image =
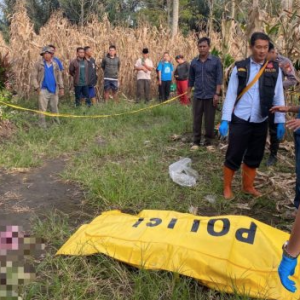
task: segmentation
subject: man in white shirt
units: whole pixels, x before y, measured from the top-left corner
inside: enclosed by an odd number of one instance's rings
[[[267,135],[268,125],[267,119],[271,107],[277,105],[284,105],[284,95],[282,79],[282,73],[277,62],[268,62],[266,58],[269,50],[270,39],[265,33],[257,32],[252,35],[250,42],[250,47],[252,56],[243,61],[237,62],[230,79],[226,97],[223,108],[222,120],[220,128],[220,133],[222,137],[227,135],[230,122],[229,142],[224,169],[224,195],[225,199],[229,199],[233,198],[231,186],[234,174],[240,167],[243,162],[243,191],[256,197],[261,195],[253,186],[256,175],[256,169],[260,166],[264,153]],[[281,141],[285,132],[285,116],[281,113],[275,113],[275,122],[277,124],[277,138]],[[261,76],[258,78],[261,71]]]
[[[153,63],[151,59],[149,59],[149,52],[148,48],[144,48],[142,52],[142,58],[139,58],[136,63],[134,67],[134,68],[137,72],[137,96],[136,103],[139,103],[141,100],[143,96],[144,98],[146,103],[150,101],[150,96],[151,76],[151,72],[153,69]]]

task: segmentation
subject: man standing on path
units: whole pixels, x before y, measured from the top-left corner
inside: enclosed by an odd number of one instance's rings
[[[109,51],[108,53],[103,59],[101,65],[102,70],[103,68],[104,74],[104,100],[108,102],[110,90],[111,92],[112,90],[113,100],[118,101],[117,97],[117,93],[119,88],[118,75],[120,69],[121,63],[119,58],[116,54],[116,46],[112,45],[109,47]]]
[[[89,95],[89,84],[90,86],[89,77],[89,65],[86,59],[85,58],[85,53],[84,48],[78,46],[77,51],[77,58],[71,61],[69,68],[69,73],[73,78],[74,82],[75,98],[75,107],[79,107],[81,104],[80,100],[82,95],[86,100],[86,104],[89,108],[91,105],[91,101]]]
[[[151,59],[149,59],[149,52],[148,48],[144,48],[142,51],[142,58],[139,58],[136,63],[134,67],[134,68],[137,72],[137,96],[136,103],[140,102],[142,97],[144,97],[145,101],[147,104],[150,100],[151,77],[151,72],[153,69],[153,63]]]
[[[159,98],[160,102],[163,102],[169,99],[172,80],[172,76],[174,68],[172,63],[169,61],[171,60],[170,56],[168,52],[165,52],[163,56],[163,60],[159,62],[157,69],[158,74],[159,94]]]
[[[268,58],[269,61],[276,61],[281,69],[283,74],[283,80],[283,86],[286,91],[289,87],[296,85],[298,81],[295,74],[295,70],[291,61],[287,58],[279,54],[273,43],[270,43]],[[269,112],[269,124],[270,146],[270,155],[266,163],[267,167],[276,164],[277,160],[277,155],[279,147],[279,141],[277,138],[277,125],[274,121],[274,114]]]
[[[35,90],[39,95],[39,110],[45,112],[47,109],[49,103],[50,107],[52,113],[58,113],[58,94],[63,97],[64,91],[64,87],[61,72],[57,63],[52,59],[53,55],[52,49],[48,47],[44,47],[41,52],[42,60],[39,60],[34,66],[32,77],[32,84]],[[45,115],[41,114],[39,116],[39,123],[42,128],[46,128],[46,124]],[[53,119],[59,124],[58,118]]]
[[[211,145],[213,141],[214,137],[215,115],[216,109],[219,103],[223,78],[223,68],[220,59],[210,54],[210,48],[211,42],[209,38],[205,37],[199,39],[198,44],[199,56],[194,59],[191,63],[189,77],[188,97],[191,98],[191,91],[194,86],[193,111],[193,129],[194,139],[192,149],[190,150],[195,151],[199,149],[201,138],[202,120],[204,114],[205,128],[205,139],[202,145]]]
[[[282,73],[277,62],[268,62],[267,57],[269,49],[270,38],[266,34],[257,32],[252,35],[250,42],[251,56],[245,60],[238,62],[232,72],[223,109],[222,119],[220,127],[220,133],[223,137],[227,135],[230,121],[229,141],[224,168],[224,195],[225,199],[231,199],[233,196],[231,185],[235,173],[240,167],[243,161],[243,191],[256,197],[262,195],[254,187],[254,182],[256,175],[256,169],[259,167],[264,154],[268,128],[268,117],[269,111],[273,105],[284,105],[284,96],[282,78]],[[275,122],[277,124],[277,138],[281,141],[285,132],[285,116],[281,113],[275,113]]]
[[[189,72],[190,64],[186,62],[183,55],[177,55],[175,59],[178,64],[178,65],[174,73],[174,76],[176,80],[177,89],[177,93],[178,95],[182,95],[180,98],[180,103],[183,105],[188,105],[190,104],[190,100],[187,95],[188,85]]]
[[[91,47],[87,46],[85,48],[84,46],[85,55],[85,59],[87,60],[89,67],[88,66],[89,80],[89,97],[91,100],[93,105],[97,104],[95,87],[96,86],[98,78],[97,73],[96,61],[95,60],[92,56],[93,53]]]

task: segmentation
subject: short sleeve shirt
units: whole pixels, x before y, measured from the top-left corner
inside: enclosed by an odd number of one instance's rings
[[[174,69],[172,63],[168,62],[160,62],[157,68],[158,71],[161,71],[161,80],[164,81],[171,81],[172,79],[172,74]]]

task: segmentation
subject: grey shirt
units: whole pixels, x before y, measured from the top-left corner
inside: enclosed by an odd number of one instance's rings
[[[219,58],[210,54],[205,62],[202,62],[198,56],[191,62],[189,76],[189,87],[195,87],[194,93],[194,97],[200,99],[212,99],[216,93],[216,89],[217,85],[222,85],[223,77],[223,68],[221,62]]]
[[[112,58],[108,55],[104,57],[101,64],[101,67],[104,71],[104,79],[111,80],[118,80],[118,74],[120,67],[120,61],[119,57],[116,56]]]

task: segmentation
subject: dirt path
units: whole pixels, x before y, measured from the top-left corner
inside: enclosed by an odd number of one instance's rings
[[[84,198],[82,191],[77,187],[69,183],[65,183],[60,179],[59,175],[63,170],[66,162],[61,159],[56,160],[48,161],[41,168],[27,169],[14,169],[8,170],[0,169],[0,220],[10,225],[21,225],[27,232],[31,227],[32,217],[37,216],[42,217],[54,210],[60,211],[66,214],[71,214],[71,219],[77,224],[83,215],[82,209],[82,205]]]

